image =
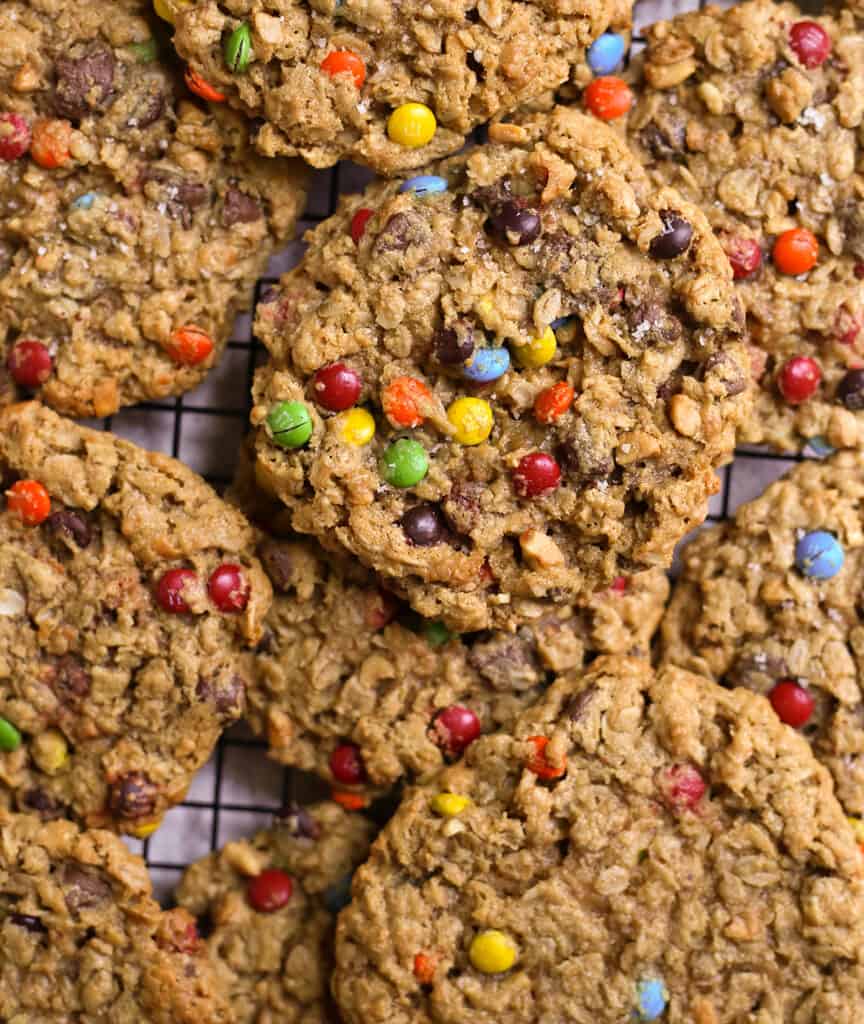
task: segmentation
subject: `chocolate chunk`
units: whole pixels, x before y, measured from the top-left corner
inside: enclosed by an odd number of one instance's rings
[[[318,823],[309,813],[306,809],[293,802],[283,807],[276,815],[280,828],[286,831],[292,836],[302,838],[318,839],[321,834],[321,829]]]
[[[186,179],[161,168],[146,167],[141,176],[142,187],[150,184],[158,186],[156,193],[156,201],[164,204],[168,213],[173,219],[180,220],[184,227],[188,228],[192,222],[192,211],[206,205],[210,197],[210,190],[203,184]]]
[[[479,82],[485,81],[486,74],[484,65],[476,58],[473,51],[468,51],[466,55],[466,63],[469,69],[474,72]]]
[[[706,361],[703,367],[702,374],[704,380],[710,374],[718,375],[724,382],[726,396],[732,397],[744,392],[748,385],[747,376],[743,370],[727,353],[720,351],[712,354]]]
[[[430,234],[430,229],[425,220],[418,216],[404,212],[400,212],[391,216],[382,229],[374,243],[375,249],[380,252],[403,251],[407,250],[410,246],[427,244]]]
[[[838,384],[836,392],[837,399],[849,410],[858,411],[864,409],[864,370],[858,370],[848,371]]]
[[[12,923],[34,934],[44,933],[48,930],[40,918],[35,916],[17,913],[12,913],[9,918]]]
[[[66,807],[41,788],[35,788],[25,792],[21,799],[21,805],[24,810],[36,812],[43,821],[54,820],[66,817],[67,813]]]
[[[250,223],[260,220],[264,214],[258,202],[251,197],[236,188],[229,187],[226,192],[223,203],[222,221],[224,226],[229,227],[238,223]]]
[[[473,328],[466,322],[459,322],[453,327],[437,329],[433,339],[433,343],[436,359],[443,365],[458,365],[467,361],[474,352]]]
[[[218,680],[203,679],[198,682],[196,689],[196,694],[200,700],[210,703],[214,706],[221,717],[230,720],[240,717],[245,705],[246,683],[241,677],[235,674],[228,680],[216,679]]]
[[[837,211],[837,216],[843,228],[846,248],[857,259],[864,260],[864,206],[857,197],[847,199],[840,205]]]
[[[62,57],[57,60],[55,66],[57,81],[55,88],[54,105],[56,111],[60,116],[73,120],[80,120],[90,112],[104,109],[112,93],[116,65],[113,51],[98,44],[80,58]]]
[[[769,686],[774,682],[789,675],[788,667],[784,659],[762,653],[754,653],[740,656],[727,673],[726,682],[735,686],[741,686],[753,689],[761,689],[760,682]]]
[[[122,776],[110,785],[108,803],[113,814],[120,818],[135,819],[148,816],[155,810],[158,796],[158,789],[145,772],[135,771]]]
[[[614,467],[614,460],[609,452],[599,449],[582,424],[577,422],[574,428],[574,435],[556,446],[555,455],[565,474],[571,481],[580,477],[590,481],[609,477]]]
[[[110,884],[91,870],[73,862],[66,862],[60,872],[60,882],[64,890],[64,898],[68,909],[73,914],[85,909],[91,909],[107,901],[110,897],[112,892]]]
[[[481,483],[465,482],[454,484],[443,505],[444,512],[448,522],[454,531],[461,534],[469,534],[479,521],[482,512],[481,499],[487,488]]]
[[[432,546],[441,542],[445,532],[445,524],[440,510],[434,504],[422,504],[410,509],[403,515],[401,523],[404,532],[408,540],[413,544],[419,546]]]
[[[490,640],[475,644],[469,653],[469,661],[492,686],[502,691],[519,691],[531,688],[545,681],[545,673],[537,655],[533,636],[529,630],[521,629],[515,634],[497,634]]]
[[[152,125],[162,116],[165,105],[165,97],[160,82],[156,79],[143,83],[143,88],[131,97],[130,112],[126,121],[126,127],[132,129],[143,129]]]
[[[50,684],[52,689],[61,705],[70,705],[75,703],[88,695],[91,687],[91,676],[78,656],[73,654],[67,654],[60,658],[54,666],[54,673]]]
[[[527,206],[524,200],[507,200],[491,215],[489,224],[494,235],[512,246],[519,246],[528,244],[538,238],[542,230],[542,223],[539,213]]]
[[[51,514],[45,521],[45,528],[54,536],[71,543],[81,549],[87,548],[92,541],[92,530],[89,522],[82,513],[68,508],[62,508]]]
[[[647,347],[659,344],[669,344],[679,339],[683,331],[683,326],[680,320],[666,310],[656,300],[648,299],[631,306],[626,313],[626,319],[631,339]]]
[[[470,193],[470,199],[476,204],[491,212],[495,210],[512,197],[512,185],[509,177],[505,176],[490,186],[483,186]]]
[[[258,545],[258,555],[269,578],[276,589],[282,592],[288,592],[294,585],[295,560],[292,554],[290,545],[271,539],[267,539]]]
[[[680,159],[686,147],[686,135],[684,123],[680,121],[670,121],[662,125],[652,121],[639,134],[639,140],[655,159]]]
[[[690,223],[676,214],[672,211],[664,210],[660,214],[664,227],[663,231],[652,240],[649,246],[649,254],[656,259],[674,259],[686,252],[690,245],[693,232]]]
[[[593,699],[597,691],[597,687],[592,685],[568,700],[564,708],[564,713],[573,721],[579,721],[583,716],[588,706]]]

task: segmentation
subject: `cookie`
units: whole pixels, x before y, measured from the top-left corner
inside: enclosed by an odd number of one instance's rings
[[[232,1018],[226,996],[190,915],[182,910],[162,911],[154,899],[144,861],[130,853],[118,838],[102,830],[82,831],[66,820],[42,824],[34,817],[0,811],[0,1017],[8,1022],[110,1021],[119,1024],[227,1024]]]
[[[0,63],[0,404],[34,392],[56,410],[75,416],[106,416],[126,405],[188,391],[198,385],[223,352],[237,312],[252,306],[254,284],[275,249],[290,238],[305,200],[305,173],[299,161],[264,161],[250,150],[248,128],[236,113],[203,104],[184,84],[181,73],[167,61],[171,45],[155,37],[144,0],[6,0],[0,7],[0,31],[5,47]]]
[[[741,1024],[745,1021],[854,1024],[864,1012],[864,859],[832,791],[830,778],[801,737],[781,724],[765,700],[743,690],[730,691],[674,667],[654,675],[647,662],[605,657],[551,687],[545,699],[521,717],[513,733],[485,737],[429,785],[411,790],[354,877],[352,902],[339,918],[333,991],[346,1024],[568,1020],[601,1024],[661,1020],[670,1024]]]
[[[616,577],[670,563],[675,541],[704,518],[718,465],[731,456],[734,432],[748,402],[746,353],[734,334],[737,307],[728,262],[700,212],[671,189],[654,190],[614,130],[574,109],[562,109],[489,129],[494,141],[403,183],[378,182],[361,195],[343,198],[337,214],[310,233],[305,258],[257,308],[256,331],[272,355],[253,385],[257,479],[291,509],[293,528],[342,546],[373,568],[422,615],[463,631],[519,624],[539,598],[563,603],[609,586]]]
[[[214,963],[230,999],[233,1020],[240,1024],[269,1021],[323,1024],[337,1020],[328,994],[335,913],[349,897],[347,890],[352,870],[366,857],[373,833],[371,823],[360,815],[348,813],[332,802],[305,807],[288,806],[271,828],[260,831],[253,838],[232,843],[187,868],[176,894],[178,904],[200,918],[210,933],[207,942]]]
[[[740,429],[740,440],[787,450],[803,449],[809,439],[823,438],[835,447],[859,447],[864,441],[864,252],[864,148],[864,35],[847,11],[813,18],[789,3],[753,0],[724,10],[711,6],[650,27],[639,83],[639,100],[629,118],[629,138],[657,187],[672,185],[704,210],[728,254],[736,276],[736,288],[746,310],[757,390],[752,412]]]
[[[591,79],[585,49],[608,25],[625,30],[630,24],[631,4],[620,0],[581,0],[543,4],[526,0],[495,9],[467,5],[433,8],[416,0],[401,5],[397,13],[387,5],[370,6],[355,0],[317,0],[312,6],[293,0],[157,0],[156,9],[174,22],[176,49],[212,90],[257,121],[256,146],[264,155],[299,155],[318,168],[349,158],[387,175],[402,173],[458,151],[473,128],[573,78],[579,81]]]
[[[243,650],[259,641],[272,590],[254,553],[254,531],[238,511],[224,503],[207,484],[179,462],[66,420],[36,403],[5,407],[0,414],[0,477],[5,495],[0,513],[0,802],[46,818],[72,817],[92,827],[108,827],[142,836],[153,831],[165,810],[182,799],[195,771],[206,761],[223,727],[239,718],[244,706]]]
[[[742,686],[768,696],[781,718],[800,730],[833,776],[838,797],[850,814],[864,815],[864,631],[860,595],[864,574],[864,454],[842,451],[825,462],[805,462],[737,510],[734,519],[698,535],[683,550],[682,573],[662,625],[662,660],[702,673],[727,686]]]

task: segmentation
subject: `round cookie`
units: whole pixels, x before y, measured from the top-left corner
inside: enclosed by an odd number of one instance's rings
[[[254,552],[254,532],[239,511],[225,504],[206,483],[179,462],[65,420],[36,403],[6,407],[0,414],[0,479],[5,496],[0,507],[0,802],[46,818],[66,817],[143,836],[153,831],[165,810],[182,799],[194,773],[206,761],[223,727],[239,718],[245,705],[244,649],[259,642],[272,591]]]
[[[662,659],[732,686],[743,686],[769,696],[783,718],[799,728],[832,774],[839,799],[850,814],[864,815],[864,626],[860,594],[864,580],[864,454],[843,452],[824,462],[805,462],[737,510],[733,520],[697,535],[682,551],[682,572],[662,624]]]
[[[223,351],[237,312],[252,305],[253,286],[275,248],[290,238],[305,200],[305,172],[299,161],[265,161],[249,150],[248,128],[238,114],[201,103],[184,84],[179,72],[161,57],[171,46],[153,36],[155,25],[141,16],[150,9],[144,2],[87,0],[9,0],[0,5],[0,34],[5,42],[0,63],[0,404],[33,392],[61,412],[76,416],[106,416],[125,405],[187,391],[199,384]]]
[[[864,860],[823,769],[802,738],[780,723],[764,700],[743,690],[729,691],[674,667],[655,675],[645,661],[603,657],[584,672],[561,680],[507,733],[482,738],[428,786],[411,790],[354,877],[351,902],[338,921],[334,993],[345,1023],[482,1024],[567,1020],[604,1024],[661,1019],[669,1024],[742,1024],[746,1021],[854,1024],[864,1012]]]
[[[231,0],[155,0],[156,9],[175,23],[175,48],[208,85],[257,122],[256,145],[264,155],[300,155],[317,168],[350,158],[388,176],[420,167],[459,150],[472,129],[568,80],[588,81],[585,48],[610,25],[623,30],[629,28],[632,4],[618,0],[579,0],[575,2],[519,0],[494,9],[469,3],[432,7],[417,0],[401,4],[397,13],[387,4],[370,5],[357,0]]]
[[[42,824],[33,816],[11,814],[0,808],[0,1018],[8,1022],[110,1021],[114,1024],[227,1024],[233,1020],[224,990],[189,914],[182,910],[162,911],[154,899],[144,861],[130,853],[118,838],[101,830],[82,831],[66,820]]]
[[[348,813],[336,804],[328,802],[308,807],[288,806],[270,828],[259,832],[252,839],[232,842],[187,868],[176,894],[178,904],[205,921],[211,956],[230,1001],[233,1018],[239,1024],[270,1020],[288,1023],[321,1024],[338,1020],[329,996],[334,917],[347,898],[350,873],[367,855],[372,836],[372,824],[360,815]]]
[[[615,577],[670,563],[675,542],[706,515],[708,497],[718,488],[714,468],[731,456],[734,432],[748,402],[746,353],[732,332],[738,308],[727,260],[701,213],[670,189],[653,190],[621,139],[606,125],[573,109],[490,127],[491,142],[405,183],[375,183],[361,195],[344,198],[336,215],[311,232],[305,258],[257,308],[256,331],[272,354],[254,384],[257,479],[291,509],[294,528],[343,546],[373,568],[421,614],[465,631],[522,622],[542,598],[562,603],[609,586]]]
[[[657,187],[672,185],[703,209],[736,268],[736,287],[746,310],[757,390],[752,412],[739,431],[739,440],[790,450],[803,449],[808,439],[823,438],[836,447],[856,447],[864,443],[864,306],[864,37],[847,11],[813,18],[790,3],[752,0],[724,10],[711,6],[650,27],[639,82],[639,99],[629,118],[629,138]]]

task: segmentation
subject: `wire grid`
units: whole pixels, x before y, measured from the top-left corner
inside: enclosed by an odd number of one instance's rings
[[[130,848],[144,857],[150,869],[156,895],[167,903],[186,865],[231,841],[269,824],[275,811],[308,786],[297,773],[266,758],[266,744],[254,737],[245,725],[238,725],[223,735],[212,757],[194,779],[184,802],[168,812],[161,828],[146,841],[126,839]],[[141,445],[176,456],[222,491],[231,481],[248,420],[252,375],[265,354],[252,335],[251,314],[239,316],[223,359],[199,387],[183,396],[136,406],[93,424]],[[340,194],[360,191],[373,175],[351,164],[342,164],[328,171],[314,173],[307,212],[298,227],[298,239],[272,259],[265,275],[256,284],[255,299],[298,261],[303,250],[302,233],[334,212]],[[709,522],[722,521],[802,458],[744,448],[738,451],[734,462],[720,471],[720,489],[710,503]],[[634,13],[633,54],[644,45],[638,31],[654,21],[706,5],[706,0],[641,0]]]

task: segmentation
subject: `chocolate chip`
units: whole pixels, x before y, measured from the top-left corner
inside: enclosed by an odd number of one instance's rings
[[[540,216],[536,211],[526,206],[519,200],[508,200],[492,213],[489,222],[494,234],[512,246],[519,246],[528,244],[538,238],[542,229],[542,224]]]
[[[753,689],[765,689],[776,681],[788,676],[789,672],[787,664],[783,658],[758,652],[742,655],[729,670],[725,681],[732,685],[745,687]]]
[[[160,83],[155,79],[144,83],[143,88],[130,97],[130,111],[126,120],[126,127],[132,129],[144,129],[155,123],[162,115],[165,105],[165,97]]]
[[[597,691],[597,686],[591,685],[581,692],[568,700],[564,708],[564,713],[573,721],[579,721],[583,716],[588,706],[593,699]]]
[[[67,862],[60,871],[60,881],[64,891],[64,898],[69,912],[76,913],[83,909],[90,909],[99,905],[108,900],[112,892],[110,884],[93,872],[76,863]]]
[[[482,513],[482,497],[487,490],[483,483],[470,482],[455,483],[444,502],[444,513],[452,529],[461,534],[469,534],[477,524]]]
[[[460,323],[454,327],[438,329],[434,335],[433,342],[436,359],[443,365],[457,365],[466,362],[474,352],[473,330],[469,325]]]
[[[22,797],[21,802],[23,808],[37,813],[43,821],[54,820],[67,816],[66,807],[41,788],[35,788],[25,792]]]
[[[216,679],[218,680],[204,679],[200,680],[196,687],[196,694],[199,699],[213,705],[222,719],[232,720],[240,717],[245,705],[246,682],[239,676],[235,674],[228,680]]]
[[[474,51],[468,51],[466,55],[466,63],[469,69],[475,73],[477,80],[481,82],[485,80],[486,74],[484,65],[475,56]]]
[[[650,255],[656,259],[673,259],[685,253],[690,245],[693,233],[691,224],[672,211],[664,210],[660,214],[664,227],[663,231],[652,240],[649,247]]]
[[[48,930],[40,918],[30,915],[15,913],[10,914],[10,921],[14,924],[25,929],[29,932],[37,934],[46,932]]]
[[[160,203],[164,203],[166,210],[171,217],[180,221],[186,229],[192,225],[192,211],[203,206],[209,201],[211,191],[203,184],[189,180],[160,168],[148,167],[141,174],[142,187],[149,184],[157,186],[156,190],[150,189],[150,196]]]
[[[318,839],[321,833],[321,829],[318,823],[304,807],[293,802],[288,804],[277,812],[277,817],[280,829],[287,831],[289,835],[300,838]]]
[[[639,139],[642,145],[651,153],[654,158],[659,160],[680,158],[686,146],[686,135],[685,126],[682,121],[672,121],[661,126],[655,122],[649,123],[639,134]]]
[[[106,47],[98,45],[79,58],[65,57],[58,58],[55,65],[57,80],[55,88],[54,105],[56,112],[62,117],[77,120],[84,118],[89,112],[103,109],[112,93],[116,66],[113,52]]]
[[[422,504],[410,509],[403,515],[401,523],[404,532],[408,540],[415,545],[424,547],[436,545],[442,541],[445,530],[445,526],[441,512],[434,504]]]
[[[848,410],[857,411],[864,409],[864,370],[858,370],[848,371],[838,385],[836,392],[837,397]]]
[[[535,687],[545,680],[545,673],[537,656],[533,635],[526,629],[520,629],[517,634],[496,634],[491,640],[474,644],[469,654],[469,661],[493,687],[504,692],[520,691]]]
[[[410,215],[406,212],[398,212],[390,217],[377,237],[374,244],[376,250],[380,252],[404,251],[413,245],[421,245],[426,243],[430,235],[430,229],[427,223],[417,215]]]
[[[269,578],[276,589],[283,592],[289,591],[294,585],[295,562],[289,545],[272,539],[267,539],[258,546],[258,555]]]
[[[67,654],[60,658],[55,664],[50,685],[58,700],[63,705],[70,705],[75,703],[88,695],[91,688],[91,678],[82,661],[75,654]]]
[[[710,374],[718,375],[724,381],[726,397],[732,397],[742,393],[746,390],[748,383],[747,376],[743,370],[727,353],[720,351],[712,354],[705,362],[702,372],[703,380]]]
[[[491,185],[479,187],[469,194],[471,201],[491,212],[497,209],[512,196],[512,185],[509,177],[505,176]]]
[[[680,320],[668,311],[655,299],[648,299],[631,306],[625,314],[631,338],[647,347],[659,344],[669,344],[679,339],[683,332],[683,326]]]
[[[110,785],[108,803],[113,814],[120,818],[135,819],[148,816],[155,810],[158,796],[158,789],[145,772],[134,771],[119,778]]]
[[[80,549],[87,548],[92,541],[92,530],[90,524],[83,514],[72,509],[62,508],[51,514],[45,521],[45,528],[53,535],[61,539],[71,542]]]
[[[226,192],[223,203],[222,221],[224,226],[229,227],[238,223],[250,223],[260,220],[263,215],[261,207],[257,201],[238,189],[229,186]]]
[[[555,455],[566,476],[571,479],[580,477],[590,481],[609,477],[613,470],[614,463],[610,453],[598,449],[585,428],[577,423],[575,429],[580,434],[558,444],[555,450]]]

